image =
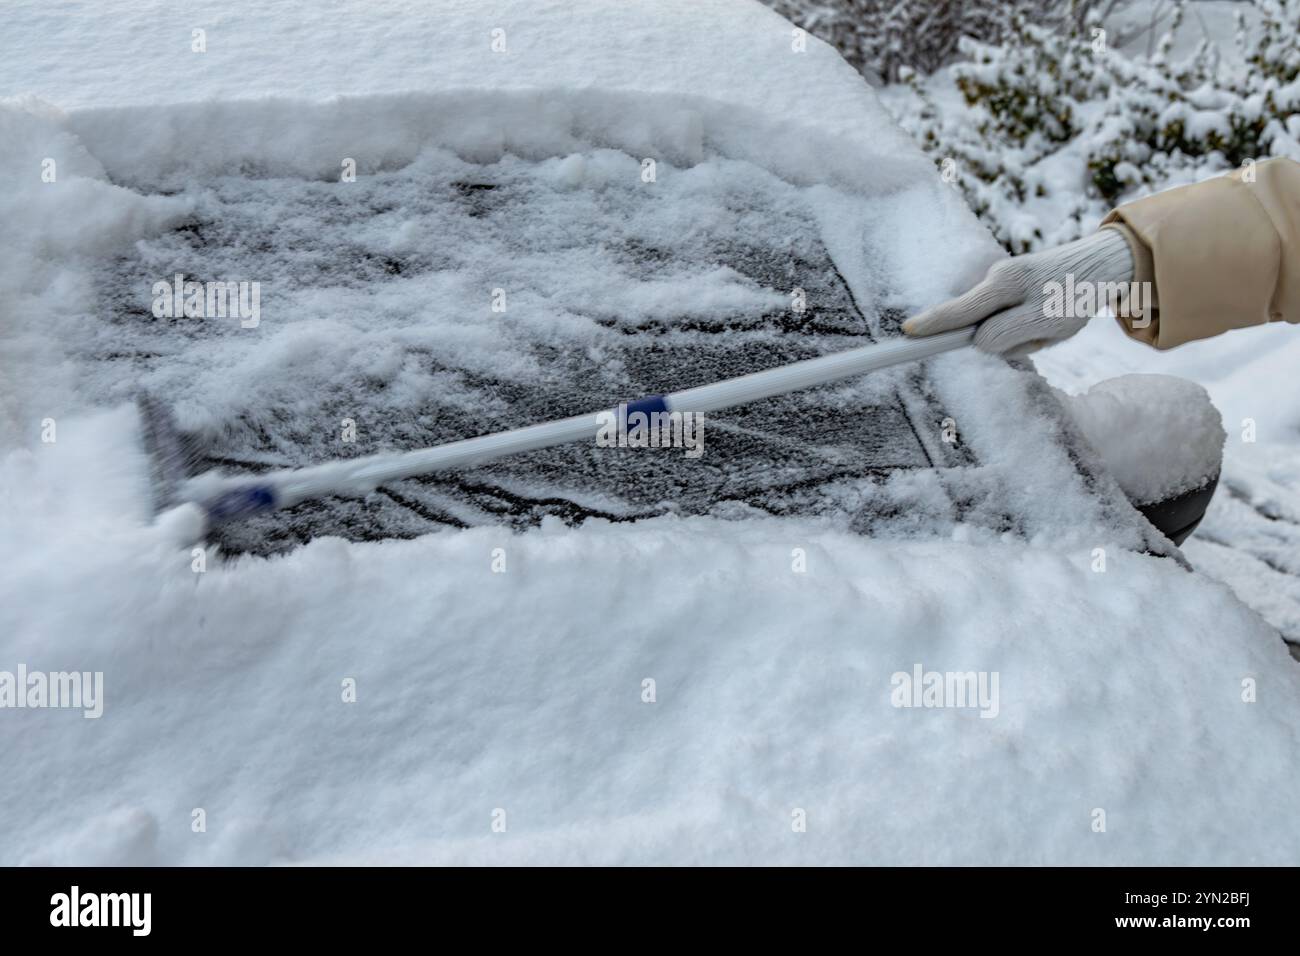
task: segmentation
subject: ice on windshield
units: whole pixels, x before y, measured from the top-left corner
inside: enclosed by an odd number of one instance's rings
[[[143,384],[202,432],[207,466],[238,473],[425,446],[589,411],[876,341],[896,331],[898,309],[863,311],[827,250],[806,191],[746,162],[715,159],[685,170],[658,162],[648,177],[636,157],[609,149],[533,162],[509,156],[489,164],[467,163],[445,150],[429,149],[414,164],[354,181],[225,177],[193,183],[175,195],[194,210],[182,225],[99,262],[95,334],[81,347],[87,378],[101,397],[124,399]],[[587,443],[531,453],[462,474],[406,480],[361,501],[333,499],[222,533],[228,547],[263,551],[326,533],[369,539],[489,523],[526,527],[551,514],[570,520],[712,513],[835,514],[875,526],[901,510],[866,493],[894,470],[971,464],[969,447],[943,432],[944,414],[916,368],[765,401],[708,416],[699,457],[667,449],[606,449]],[[234,278],[258,283],[256,328],[231,307],[227,318],[155,314],[155,280],[175,286]]]

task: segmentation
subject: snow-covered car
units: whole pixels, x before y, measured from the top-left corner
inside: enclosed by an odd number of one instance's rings
[[[0,171],[21,185],[0,199],[0,299],[8,304],[3,543],[22,557],[0,589],[0,654],[33,670],[103,672],[100,720],[36,709],[0,725],[13,770],[0,779],[0,862],[494,861],[984,863],[1295,862],[1300,836],[1277,797],[1290,786],[1300,680],[1276,634],[1225,588],[1194,573],[1176,546],[1212,490],[1222,428],[1195,386],[1133,379],[1065,401],[1031,367],[968,351],[707,416],[696,449],[563,446],[230,524],[184,549],[150,520],[131,401],[142,389],[171,406],[208,466],[233,475],[428,445],[605,407],[895,336],[900,320],[969,286],[1001,251],[835,51],[754,2],[418,4],[398,18],[349,1],[309,20],[226,2],[208,17],[145,0],[129,16],[81,5],[76,31],[20,2],[0,43],[0,91],[34,95],[0,101]],[[1180,426],[1142,435],[1153,402]],[[205,311],[212,286],[227,295],[221,315]]]

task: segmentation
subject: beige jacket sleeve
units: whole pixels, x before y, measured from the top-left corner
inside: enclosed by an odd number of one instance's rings
[[[1118,229],[1129,243],[1135,259],[1135,282],[1151,282],[1145,308],[1119,320],[1128,335],[1162,350],[1234,329],[1276,321],[1300,323],[1300,163],[1277,157],[1253,166],[1254,182],[1242,181],[1247,169],[1198,184],[1172,189],[1116,208],[1103,221],[1103,228]]]

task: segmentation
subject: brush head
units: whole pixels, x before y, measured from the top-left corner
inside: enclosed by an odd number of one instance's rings
[[[180,503],[179,492],[182,484],[194,471],[201,458],[194,436],[181,432],[177,427],[170,409],[155,397],[145,391],[135,397],[140,420],[142,443],[148,459],[153,511],[156,516]]]

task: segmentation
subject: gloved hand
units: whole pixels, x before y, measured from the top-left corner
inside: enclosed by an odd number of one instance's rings
[[[1053,281],[1065,285],[1067,275],[1072,275],[1076,289],[1082,283],[1129,283],[1135,274],[1132,253],[1124,236],[1116,229],[1104,228],[1084,238],[1049,250],[1001,260],[989,269],[983,281],[958,298],[931,308],[903,322],[903,331],[910,336],[926,336],[979,323],[973,343],[985,352],[1023,354],[1068,338],[1082,329],[1091,315],[1075,315],[1074,303],[1065,298],[1063,310],[1058,299],[1046,310]],[[1106,305],[1105,298],[1097,295],[1097,311]]]

